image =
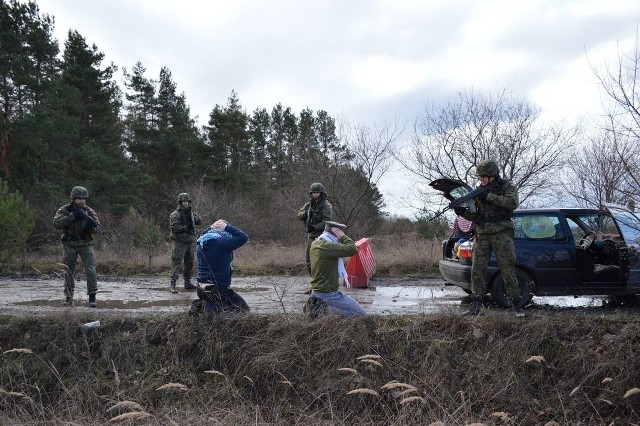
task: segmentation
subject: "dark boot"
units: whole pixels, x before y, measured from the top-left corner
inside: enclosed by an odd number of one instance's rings
[[[170,291],[173,293],[177,293],[176,286],[176,282],[172,280],[170,284]]]
[[[90,294],[89,297],[89,306],[93,308],[95,308],[97,307],[96,296],[95,294]]]
[[[525,317],[525,313],[522,298],[517,298],[519,299],[514,299],[513,304],[513,308],[516,317]]]
[[[463,312],[462,315],[465,316],[478,316],[483,306],[482,297],[475,297],[473,300],[472,305],[469,310]]]
[[[186,279],[184,283],[184,289],[187,290],[194,290],[196,287],[191,283],[189,279]]]
[[[65,295],[65,300],[63,303],[63,305],[67,307],[71,307],[73,304],[73,295]]]

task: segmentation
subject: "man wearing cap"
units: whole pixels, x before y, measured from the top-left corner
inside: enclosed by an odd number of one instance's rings
[[[323,183],[317,182],[311,185],[310,190],[310,199],[298,212],[297,216],[299,220],[304,222],[307,236],[305,251],[306,255],[305,257],[307,270],[311,275],[311,265],[309,252],[311,244],[324,230],[326,221],[332,221],[333,209],[327,198]]]
[[[52,222],[55,228],[64,231],[61,240],[63,247],[64,279],[64,292],[65,298],[64,305],[69,307],[73,305],[73,301],[75,285],[75,267],[78,256],[82,259],[87,281],[87,293],[90,307],[97,307],[96,297],[97,289],[97,281],[96,264],[93,246],[93,235],[100,223],[94,210],[86,205],[89,194],[86,188],[81,186],[74,186],[70,192],[71,203],[61,206],[57,211]]]
[[[192,210],[190,197],[188,193],[180,193],[177,200],[179,206],[171,213],[169,218],[171,234],[170,238],[173,240],[172,263],[170,287],[172,293],[177,293],[176,286],[177,281],[182,269],[184,280],[184,288],[188,290],[196,289],[190,281],[193,269],[194,261],[194,244],[196,240],[196,232],[195,227],[201,224],[201,219],[199,215]]]
[[[350,316],[366,315],[364,309],[352,298],[339,291],[339,278],[348,279],[342,258],[355,255],[358,251],[354,241],[345,234],[346,225],[330,221],[326,221],[324,232],[311,243],[310,251],[311,265],[311,295],[304,308],[304,312],[313,317],[323,313]]]
[[[495,253],[497,263],[504,281],[505,290],[511,299],[516,316],[524,316],[524,312],[521,302],[520,288],[517,279],[515,268],[515,250],[513,241],[515,228],[512,218],[513,212],[519,204],[519,199],[516,187],[509,181],[499,176],[499,168],[495,160],[487,160],[477,163],[476,172],[482,187],[489,187],[489,190],[479,195],[474,201],[477,212],[472,214],[466,207],[460,206],[454,209],[456,214],[475,222],[475,240],[473,248],[471,274],[473,303],[471,308],[462,315],[478,315],[482,308],[482,300],[486,292],[486,273],[491,253]]]

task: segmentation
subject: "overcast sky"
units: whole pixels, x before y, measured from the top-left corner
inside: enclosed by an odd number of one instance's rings
[[[62,47],[70,28],[77,31],[106,55],[105,62],[129,69],[139,60],[147,70],[147,78],[157,78],[162,65],[169,68],[180,92],[184,92],[193,115],[204,125],[213,106],[225,104],[233,89],[248,113],[259,107],[269,110],[279,102],[298,113],[306,107],[357,122],[377,123],[396,119],[411,122],[428,104],[454,98],[459,91],[470,88],[487,93],[508,88],[513,97],[528,99],[549,119],[571,121],[600,112],[600,91],[591,67],[615,61],[619,46],[630,48],[635,41],[640,17],[640,0],[381,0],[377,1],[323,0],[225,0],[180,1],[154,0],[36,0],[41,12],[55,16],[55,35]],[[393,207],[392,195],[409,184],[390,177],[379,184],[393,213],[411,215],[412,211]]]

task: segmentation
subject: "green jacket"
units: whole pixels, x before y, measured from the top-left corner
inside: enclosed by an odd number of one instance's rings
[[[196,226],[201,224],[201,219],[199,215],[192,211],[191,207],[186,207],[178,206],[170,215],[170,220],[171,239],[176,241],[189,243],[190,242],[196,242]]]
[[[305,230],[309,225],[315,230],[312,232],[307,232],[308,238],[315,239],[324,232],[325,224],[326,221],[331,221],[333,217],[333,211],[332,206],[323,194],[316,200],[312,200],[306,203],[298,212],[297,216],[299,220],[305,222]]]
[[[337,291],[339,289],[338,258],[345,257],[350,257],[354,255],[358,252],[356,245],[352,239],[345,235],[336,243],[329,242],[322,239],[317,239],[312,242],[310,247],[311,269],[311,289],[317,291],[325,293]]]
[[[85,218],[81,220],[76,220],[73,214],[69,209],[69,204],[59,207],[53,219],[53,224],[56,229],[63,230],[63,234],[61,238],[61,242],[68,247],[79,247],[93,245],[93,234],[98,231],[94,228],[89,227],[89,220]],[[95,221],[98,226],[101,225],[94,210],[85,205],[82,209]]]
[[[476,213],[471,213],[467,210],[462,216],[467,219],[475,222],[477,234],[491,234],[506,230],[510,230],[514,231],[515,227],[512,218],[513,212],[517,207],[519,203],[518,193],[516,187],[509,181],[498,177],[496,180],[496,187],[488,192],[486,201],[474,200],[477,211]]]

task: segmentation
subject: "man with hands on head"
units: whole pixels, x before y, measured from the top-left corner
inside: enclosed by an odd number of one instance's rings
[[[312,242],[310,249],[311,265],[311,295],[304,308],[304,312],[314,318],[321,314],[325,313],[346,316],[356,316],[365,315],[364,309],[352,298],[339,291],[340,277],[349,282],[342,258],[355,255],[358,251],[354,241],[344,233],[346,225],[330,221],[326,221],[324,232]]]
[[[249,311],[249,307],[244,299],[230,288],[233,271],[233,251],[248,242],[248,235],[240,229],[233,226],[224,220],[219,219],[201,233],[197,240],[196,249],[198,264],[197,280],[198,284],[197,291],[198,297],[202,301],[205,316],[227,311],[236,312]]]

